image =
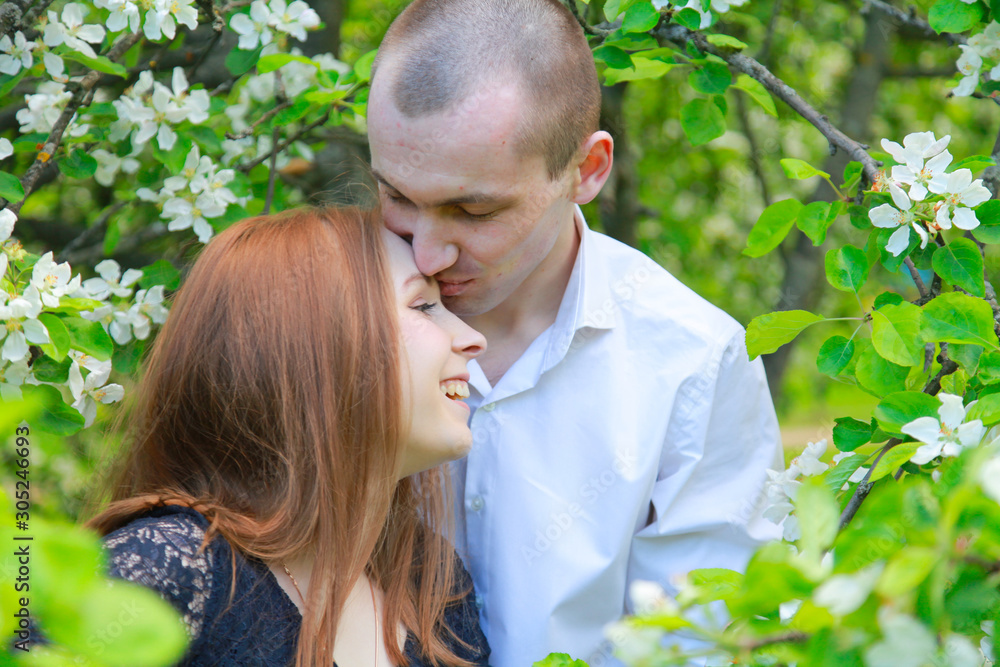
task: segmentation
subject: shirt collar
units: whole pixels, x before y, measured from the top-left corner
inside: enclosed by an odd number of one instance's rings
[[[618,319],[618,305],[612,294],[609,282],[607,268],[595,245],[597,241],[597,233],[589,229],[580,207],[576,205],[574,215],[574,223],[580,235],[580,242],[577,257],[554,323],[551,329],[551,335],[543,366],[543,373],[564,357],[578,331],[587,328],[599,330],[614,328]]]

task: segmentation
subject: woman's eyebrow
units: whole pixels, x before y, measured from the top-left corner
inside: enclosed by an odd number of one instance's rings
[[[410,276],[404,281],[403,286],[404,288],[410,285],[411,283],[423,280],[429,287],[432,283],[433,279],[418,272],[416,272]]]

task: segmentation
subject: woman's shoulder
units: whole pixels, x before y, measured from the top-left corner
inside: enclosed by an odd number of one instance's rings
[[[208,522],[202,514],[188,507],[167,506],[154,508],[105,536],[103,542],[108,555],[109,575],[133,582],[155,590],[181,612],[193,638],[200,634],[214,581],[229,562],[228,543],[221,539],[216,539],[202,549]]]
[[[109,574],[153,589],[182,615],[192,641],[183,665],[287,664],[293,656],[299,621],[297,610],[270,575],[267,566],[234,550],[226,539],[218,535],[202,548],[210,521],[198,511],[182,506],[155,507],[104,537],[109,559]]]

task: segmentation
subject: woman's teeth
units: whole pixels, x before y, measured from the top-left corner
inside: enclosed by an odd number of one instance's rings
[[[450,399],[457,400],[470,397],[470,393],[467,382],[458,380],[448,380],[450,381],[440,383],[441,392]]]

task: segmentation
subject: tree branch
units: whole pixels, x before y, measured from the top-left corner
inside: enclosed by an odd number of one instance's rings
[[[715,55],[721,58],[737,71],[747,74],[759,82],[776,97],[782,100],[801,116],[820,131],[830,142],[831,150],[839,148],[845,151],[850,158],[861,163],[866,177],[873,182],[881,163],[876,161],[868,154],[866,146],[852,139],[831,124],[827,118],[808,103],[793,89],[753,58],[729,49],[718,48],[710,44],[702,33],[693,31],[676,24],[670,24],[651,31],[655,36],[662,40],[678,44],[693,43],[700,51]]]
[[[920,294],[921,298],[926,298],[928,294],[927,289],[918,271],[910,257],[906,257],[904,261]]]
[[[333,108],[327,110],[321,118],[305,127],[295,134],[287,139],[279,145],[273,146],[271,151],[245,164],[238,166],[237,169],[243,173],[247,173],[257,166],[271,159],[271,156],[286,149],[293,143],[308,134],[315,129],[323,125],[328,121]]]

